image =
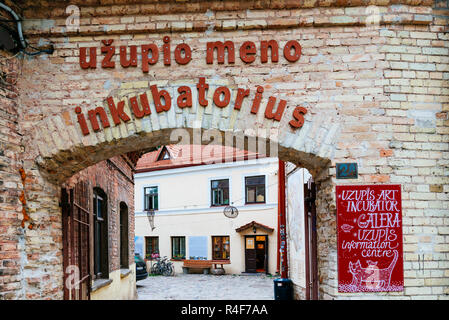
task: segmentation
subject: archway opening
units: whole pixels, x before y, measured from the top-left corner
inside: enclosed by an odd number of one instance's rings
[[[128,141],[117,141],[112,144],[100,144],[94,147],[86,147],[85,150],[79,150],[78,155],[72,151],[70,155],[63,151],[57,156],[52,159],[40,159],[40,167],[47,180],[51,180],[53,184],[58,185],[62,179],[61,176],[73,173],[73,168],[81,168],[77,174],[86,170],[85,166],[97,164],[105,160],[105,157],[110,156],[117,157],[125,155],[129,159],[134,156],[134,161],[140,157],[145,152],[157,149],[167,140],[173,144],[173,142],[181,144],[185,142],[190,143],[194,141],[193,135],[199,133],[202,138],[212,146],[217,145],[216,142],[222,138],[222,141],[230,141],[228,137],[225,136],[226,132],[215,130],[220,134],[213,136],[209,130],[185,129],[177,129],[175,128],[164,133],[157,133],[153,134],[154,140],[144,136],[129,138]],[[324,159],[290,148],[283,147],[273,140],[250,136],[241,137],[233,135],[231,140],[234,145],[243,146],[242,150],[250,151],[255,149],[265,152],[267,156],[274,155],[279,159],[287,161],[296,167],[308,167],[312,175],[316,179],[319,193],[320,185],[329,183],[326,170],[329,162]],[[122,212],[125,212],[126,207],[125,202],[120,202],[118,209],[120,218],[119,221],[119,230],[125,225],[122,219]],[[56,159],[60,160],[63,156],[66,160],[58,166],[59,174],[51,170],[52,162]],[[89,150],[88,156],[85,156],[83,163],[78,161],[80,154],[85,154]],[[121,267],[123,258],[121,255],[125,251],[120,248],[120,265]],[[132,255],[133,251],[130,245],[128,257]],[[320,222],[318,219],[317,223],[318,231],[320,228]],[[318,263],[327,263],[324,261],[318,259]],[[323,194],[324,197],[329,198],[329,194]],[[185,139],[186,135],[192,138]],[[180,136],[179,130],[183,130]],[[192,152],[193,158],[196,152]],[[143,151],[140,146],[144,146]],[[127,153],[122,153],[124,149]],[[133,261],[132,256],[129,261]],[[128,267],[133,267],[129,263]],[[118,234],[122,235],[121,230]],[[120,244],[123,240],[120,238]]]

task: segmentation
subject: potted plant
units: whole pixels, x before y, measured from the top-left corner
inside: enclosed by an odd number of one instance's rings
[[[173,256],[173,259],[176,260],[180,260],[185,259],[185,256],[182,254],[177,254]]]
[[[158,259],[160,257],[158,252],[155,252],[151,254],[151,259]]]

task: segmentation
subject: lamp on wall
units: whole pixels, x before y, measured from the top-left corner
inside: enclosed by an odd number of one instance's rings
[[[154,222],[154,218],[155,214],[154,210],[148,209],[149,210],[145,210],[149,223],[151,227],[151,231],[153,231],[155,229]]]
[[[253,226],[253,233],[256,233],[257,231],[256,226]]]

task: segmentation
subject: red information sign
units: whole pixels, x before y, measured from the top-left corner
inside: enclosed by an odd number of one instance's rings
[[[337,205],[337,231],[338,253],[338,292],[372,292],[403,291],[403,259],[402,226],[401,185],[343,185],[336,187]]]

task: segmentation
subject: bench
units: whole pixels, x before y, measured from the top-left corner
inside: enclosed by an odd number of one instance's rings
[[[186,274],[189,272],[189,269],[201,269],[203,270],[203,274],[208,274],[213,264],[215,269],[220,269],[224,270],[223,265],[224,264],[230,264],[230,260],[184,260],[183,267],[183,273]],[[217,265],[221,265],[218,268]]]
[[[212,262],[209,260],[184,260],[183,267],[183,273],[186,274],[189,272],[189,269],[201,269],[203,270],[203,274],[208,274],[210,269],[212,266]]]
[[[214,268],[212,271],[214,275],[223,275],[225,274],[225,270],[224,269],[223,264],[230,264],[230,260],[212,260],[213,266],[214,264]],[[219,267],[217,266],[220,265]]]
[[[224,269],[223,264],[229,264],[231,263],[230,260],[211,260],[212,264],[213,264],[215,269]],[[220,267],[217,267],[217,265],[220,265]]]

